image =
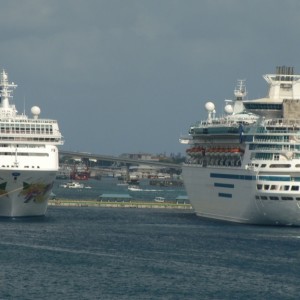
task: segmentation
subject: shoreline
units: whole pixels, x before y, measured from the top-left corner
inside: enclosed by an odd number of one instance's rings
[[[48,206],[57,206],[80,207],[96,207],[127,208],[146,208],[161,209],[159,208],[168,209],[177,209],[192,210],[192,206],[189,204],[179,203],[165,202],[161,203],[152,201],[129,201],[125,202],[109,201],[85,200],[56,199],[52,199],[48,201]]]

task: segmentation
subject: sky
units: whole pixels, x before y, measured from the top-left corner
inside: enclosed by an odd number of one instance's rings
[[[237,79],[246,79],[249,99],[267,96],[267,86],[262,77],[263,74],[274,73],[276,66],[292,66],[300,74],[300,0],[81,0],[0,0],[0,68],[7,70],[10,80],[18,84],[13,101],[20,113],[24,111],[29,115],[32,106],[37,105],[41,110],[41,118],[57,119],[65,141],[61,149],[108,155],[119,155],[123,153],[185,154],[185,146],[179,143],[180,136],[187,134],[190,125],[207,117],[204,105],[207,101],[214,101],[218,114],[223,114],[224,99],[232,99]]]

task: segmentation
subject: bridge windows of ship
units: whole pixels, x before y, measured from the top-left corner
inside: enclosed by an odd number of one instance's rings
[[[281,111],[282,109],[282,104],[266,103],[244,103],[246,109],[253,110],[277,110]]]
[[[52,124],[47,124],[41,123],[41,119],[38,123],[25,123],[18,121],[12,122],[8,122],[10,123],[4,122],[0,123],[0,132],[1,134],[10,133],[14,133],[19,134],[17,133],[26,134],[41,134],[50,135],[54,132]]]

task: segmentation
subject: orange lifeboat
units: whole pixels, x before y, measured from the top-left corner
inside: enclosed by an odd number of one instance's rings
[[[233,154],[239,154],[243,151],[238,147],[234,147],[236,148],[231,148],[230,152]]]

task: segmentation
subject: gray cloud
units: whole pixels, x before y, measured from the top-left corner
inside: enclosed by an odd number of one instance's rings
[[[224,99],[231,97],[236,78],[247,78],[249,97],[264,96],[266,86],[261,78],[261,74],[273,72],[276,65],[284,64],[294,66],[299,70],[298,53],[299,47],[298,34],[300,22],[298,15],[300,3],[296,0],[279,1],[261,0],[242,1],[236,0],[166,0],[162,1],[130,0],[51,0],[29,0],[25,1],[11,0],[1,3],[0,20],[1,45],[0,50],[1,66],[9,71],[10,79],[20,84],[14,96],[17,107],[22,110],[24,97],[27,108],[37,103],[41,108],[43,117],[58,118],[66,140],[65,149],[111,154],[119,154],[123,152],[184,152],[183,147],[177,143],[179,135],[186,132],[189,125],[206,116],[203,107],[206,100],[214,99],[221,114]]]

